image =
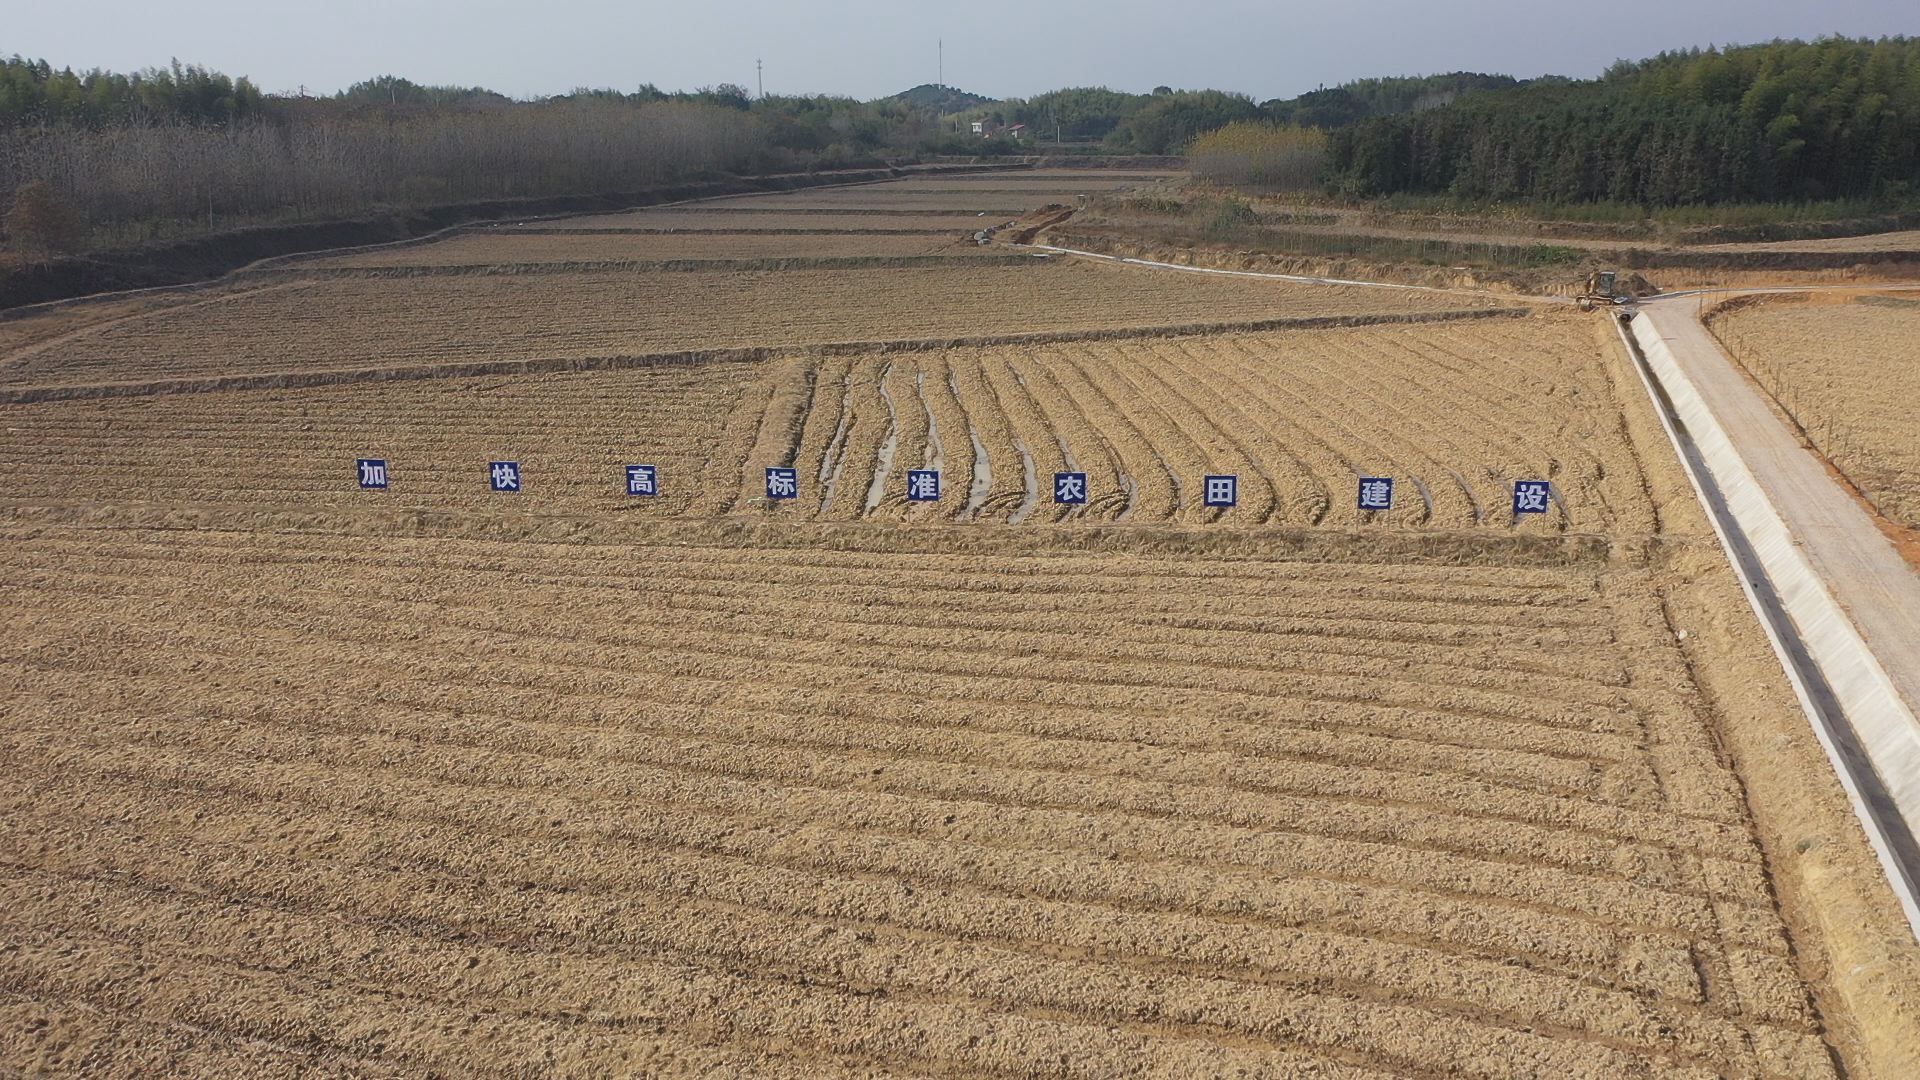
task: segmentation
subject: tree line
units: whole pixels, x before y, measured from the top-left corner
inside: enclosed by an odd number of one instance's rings
[[[368,80],[326,97],[264,94],[249,80],[178,62],[129,74],[55,69],[44,60],[0,59],[0,199],[37,184],[27,217],[71,222],[84,247],[228,225],[362,213],[374,207],[617,191],[722,174],[868,165],[912,155],[1015,153],[1052,139],[1125,154],[1199,154],[1206,175],[1227,182],[1328,190],[1351,198],[1405,193],[1566,204],[1601,202],[1666,207],[1742,202],[1841,200],[1903,202],[1920,196],[1920,39],[1833,39],[1687,51],[1617,65],[1597,80],[1517,79],[1469,73],[1366,80],[1260,104],[1244,94],[1159,87],[1144,95],[1088,86],[993,103],[939,86],[867,102],[825,95],[757,97],[733,83],[687,91],[585,89],[525,102],[480,87],[424,86],[392,75]],[[1027,125],[1025,142],[970,136],[971,119]]]
[[[1472,200],[1524,200],[1545,203],[1617,202],[1662,207],[1738,202],[1904,201],[1920,191],[1920,39],[1828,39],[1813,42],[1779,41],[1757,46],[1666,53],[1643,62],[1618,64],[1596,81],[1551,80],[1465,94],[1440,107],[1368,118],[1333,131],[1327,152],[1327,181],[1336,192],[1359,197],[1399,193],[1450,195]]]
[[[648,83],[628,92],[589,88],[519,102],[484,88],[422,85],[393,75],[366,80],[330,96],[264,95],[248,80],[181,63],[126,75],[65,70],[18,58],[0,61],[0,211],[21,204],[22,212],[2,218],[5,246],[34,257],[251,223],[359,215],[371,210],[507,198],[627,192],[653,185],[736,174],[868,166],[914,154],[1014,149],[962,138],[964,122],[908,101],[812,96],[754,96],[736,84],[668,92]]]

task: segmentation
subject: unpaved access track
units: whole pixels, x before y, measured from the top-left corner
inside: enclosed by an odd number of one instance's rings
[[[230,292],[57,311],[0,339],[0,454],[16,464],[0,520],[0,1072],[37,1075],[1243,1077],[1911,1077],[1920,1066],[1915,942],[1606,321],[1491,299],[1165,275],[1094,263],[730,267],[741,233],[717,232],[709,267],[388,274],[399,268],[535,264],[500,230],[321,275],[235,280]],[[1085,186],[1050,173],[1025,186],[982,177],[794,196],[795,207],[953,212]],[[598,264],[650,233],[578,231],[565,258]],[[1352,485],[1376,472],[1400,478],[1393,511],[1359,513]],[[1513,480],[1552,479],[1552,513],[1512,515]],[[1052,471],[1086,471],[1094,497],[1080,510],[1050,500]],[[907,503],[904,471],[938,465],[943,500]],[[1237,474],[1240,505],[1203,506],[1201,476]],[[715,200],[698,212],[758,220],[780,200]],[[659,465],[659,496],[626,496],[621,469]],[[795,468],[802,497],[765,499],[765,469]],[[391,488],[358,490],[355,458],[386,459]],[[488,491],[488,461],[520,462],[520,492]]]

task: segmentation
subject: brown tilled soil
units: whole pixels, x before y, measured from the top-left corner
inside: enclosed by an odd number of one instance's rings
[[[1567,313],[1488,318],[1458,295],[1312,289],[1085,264],[1010,268],[957,258],[937,270],[379,277],[237,283],[225,292],[67,309],[7,327],[0,382],[59,386],[80,400],[0,404],[0,755],[0,1073],[96,1076],[725,1076],[1910,1077],[1920,1072],[1920,953],[1605,323]],[[1439,323],[1170,332],[1169,323],[1426,312]],[[1562,504],[1516,526],[1508,483],[1549,476]],[[1351,508],[1356,475],[1395,475],[1397,510],[1364,518]],[[1081,512],[1049,502],[1052,471],[1087,471],[1097,499]],[[1243,504],[1222,514],[1197,505],[1200,475],[1236,472]],[[222,377],[300,380],[346,367],[363,383],[220,390]],[[1058,334],[956,348],[913,341],[980,329]],[[908,506],[901,471],[941,468],[942,502]],[[621,464],[661,466],[656,500],[621,494]],[[762,469],[795,466],[804,497],[769,506]],[[387,457],[393,489],[357,491],[353,458]],[[487,461],[520,460],[524,491],[486,492]],[[535,373],[544,359],[611,356],[610,370]]]
[[[602,215],[587,215],[498,226],[495,231],[532,232],[575,231],[654,232],[684,230],[799,233],[806,234],[865,234],[895,232],[968,234],[1017,215],[1009,214],[999,220],[972,212],[867,211],[859,208],[802,210],[762,207],[756,208],[732,207],[724,203],[702,203]]]
[[[1920,400],[1920,300],[1838,297],[1736,305],[1715,316],[1711,324],[1718,338],[1791,417],[1812,444],[1888,519],[1907,528],[1920,528],[1920,415],[1914,407]]]
[[[1032,260],[969,268],[970,257],[908,268],[486,274],[452,276],[272,278],[263,287],[199,299],[137,319],[113,322],[0,355],[0,386],[85,385],[226,374],[400,368],[505,358],[602,357],[736,346],[953,338],[977,335],[1264,320],[1290,316],[1351,315],[1491,307],[1493,300],[1354,289],[1340,293],[1258,280],[1148,275],[1111,267]]]
[[[965,226],[949,230],[883,234],[763,233],[593,233],[570,235],[555,233],[530,235],[502,230],[460,234],[433,244],[413,244],[300,261],[289,265],[300,268],[521,265],[543,263],[634,261],[845,258],[871,256],[1005,256],[1005,250],[975,244]]]

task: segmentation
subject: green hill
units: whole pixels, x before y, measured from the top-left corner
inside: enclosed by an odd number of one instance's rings
[[[923,84],[894,95],[886,100],[903,102],[916,108],[932,111],[942,115],[956,113],[995,103],[994,99],[960,90],[956,88],[933,84]]]

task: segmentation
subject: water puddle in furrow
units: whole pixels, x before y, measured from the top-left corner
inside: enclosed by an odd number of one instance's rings
[[[1073,455],[1068,442],[1063,435],[1056,433],[1056,438],[1061,452],[1065,470],[1071,472],[1082,472],[1081,467]],[[1083,515],[1087,509],[1087,503],[1067,507],[1066,517],[1071,518]]]
[[[898,446],[898,425],[895,404],[887,387],[887,379],[890,375],[893,366],[890,362],[880,375],[878,390],[887,408],[889,419],[888,433],[879,451],[875,472],[867,496],[864,512],[870,514],[879,506],[886,492],[888,478]]]
[[[973,452],[973,465],[972,480],[963,514],[968,519],[976,517],[991,491],[992,479],[990,466],[985,447],[969,416],[968,421],[968,434]],[[948,383],[957,403],[962,401],[954,372],[949,370]]]
[[[916,374],[916,392],[922,405],[927,424],[927,442],[923,452],[928,465],[923,466],[936,472],[944,472],[944,455],[936,420],[925,392],[925,373],[923,369]]]
[[[823,457],[819,477],[824,486],[824,494],[821,511],[826,512],[833,503],[844,462],[845,443],[850,428],[852,413],[852,373],[850,369],[843,379],[843,400],[838,424]]]
[[[1462,475],[1449,469],[1449,473],[1461,487],[1463,492],[1471,507],[1474,524],[1478,525],[1484,520],[1485,512],[1472,488]]]
[[[1032,456],[1023,441],[1016,439],[1013,444],[1022,459],[1024,486],[1024,499],[1008,519],[1009,524],[1020,524],[1036,509],[1038,502],[1038,492],[1036,470]]]
[[[1431,493],[1424,481],[1416,477],[1412,481],[1424,503],[1426,514],[1426,522],[1432,523],[1434,515],[1434,505]]]

